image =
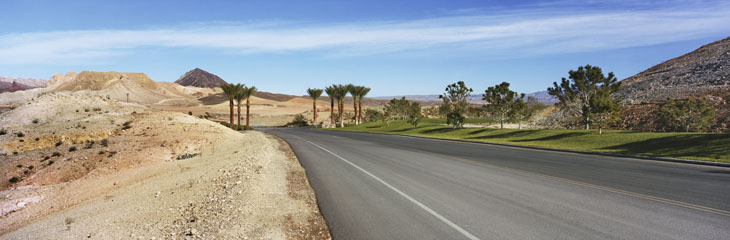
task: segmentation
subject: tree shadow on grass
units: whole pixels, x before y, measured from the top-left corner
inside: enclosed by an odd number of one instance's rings
[[[479,130],[472,131],[467,134],[472,135],[480,134],[486,132],[493,131],[496,129],[485,128],[481,128],[483,129],[477,129]]]
[[[532,139],[515,140],[515,142],[523,142],[542,141],[547,141],[563,139],[563,138],[576,137],[591,134],[587,132],[567,132],[569,133],[564,133],[555,135]]]
[[[375,128],[380,128],[383,126],[367,126],[366,128],[370,129]]]
[[[532,134],[536,132],[536,130],[520,130],[518,131],[514,131],[493,135],[481,136],[468,138],[471,139],[487,139],[504,138],[517,137],[526,136]]]
[[[702,157],[719,160],[723,159],[727,161],[730,157],[730,134],[689,134],[685,135],[680,135],[670,136],[634,142],[604,148],[602,149],[618,151],[620,153],[650,155],[668,157],[685,157],[689,156]]]
[[[425,130],[420,132],[421,133],[425,134],[442,133],[452,132],[453,131],[457,130],[459,129],[454,129],[450,127],[439,127],[441,128],[437,128]]]

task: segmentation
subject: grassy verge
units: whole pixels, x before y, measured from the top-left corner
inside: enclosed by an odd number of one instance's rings
[[[665,157],[720,162],[730,163],[730,134],[694,133],[667,133],[637,132],[614,130],[604,130],[604,134],[598,135],[596,130],[512,129],[467,128],[457,129],[442,125],[446,121],[439,119],[424,119],[417,128],[403,121],[394,121],[388,126],[380,122],[375,122],[335,129],[335,130],[397,134],[444,139],[450,139],[509,144],[586,151]]]

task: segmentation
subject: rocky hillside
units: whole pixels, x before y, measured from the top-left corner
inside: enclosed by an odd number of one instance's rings
[[[730,37],[703,46],[694,51],[654,66],[622,81],[622,88],[619,94],[631,102],[648,102],[670,98],[680,98],[704,96],[710,91],[715,91],[720,88],[730,89]]]
[[[5,92],[12,92],[26,90],[36,88],[41,88],[45,87],[48,81],[46,80],[26,78],[20,78],[8,77],[0,76],[0,93]]]
[[[203,88],[216,88],[223,84],[227,83],[222,79],[216,75],[203,70],[198,68],[196,68],[190,71],[189,71],[184,74],[175,82],[183,86],[191,86]]]

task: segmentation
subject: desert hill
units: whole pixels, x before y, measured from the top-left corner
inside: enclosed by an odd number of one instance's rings
[[[12,92],[26,90],[36,88],[41,88],[45,87],[48,81],[46,80],[27,78],[20,78],[8,77],[0,76],[0,93],[5,92]]]
[[[204,88],[216,88],[223,84],[227,83],[222,79],[216,75],[203,70],[199,68],[196,68],[187,72],[180,77],[175,83],[179,84],[183,86],[190,86]]]
[[[618,94],[630,101],[643,101],[662,100],[668,98],[685,98],[705,95],[709,91],[715,91],[719,88],[725,88],[730,90],[730,37],[703,46],[696,50],[686,54],[664,62],[622,81],[622,88]]]

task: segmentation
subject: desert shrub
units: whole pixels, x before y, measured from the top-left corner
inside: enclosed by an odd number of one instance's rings
[[[13,155],[18,155],[18,153],[19,152],[15,151],[14,150]]]
[[[51,156],[54,157],[58,157],[62,156],[62,154],[58,152],[53,152]]]
[[[86,112],[88,112],[91,111],[87,108],[83,110]]]
[[[62,141],[58,141],[55,145],[57,147],[62,145]]]
[[[26,135],[24,133],[20,132],[19,132],[15,135],[18,137],[23,137]]]
[[[105,153],[105,151],[101,150],[103,151],[99,151],[98,154],[101,155]]]
[[[189,110],[188,115],[192,116],[193,115],[191,111],[190,112]]]
[[[37,137],[33,140],[38,141],[39,141],[39,138]]]
[[[100,111],[103,109],[96,107],[91,110],[95,111]]]
[[[108,147],[108,141],[107,139],[103,139],[102,141],[101,139],[100,145],[102,145],[104,147]]]
[[[123,126],[122,129],[122,130],[126,130],[131,128],[131,121],[127,121],[125,122],[124,122],[122,126]]]
[[[15,177],[11,177],[9,180],[10,183],[15,183],[19,181],[20,180],[19,178],[14,176]]]
[[[74,146],[72,146],[69,148],[69,152],[72,152],[77,150],[78,149]]]
[[[24,139],[19,139],[19,142],[24,142]]]
[[[22,172],[26,175],[30,173],[30,171],[29,170],[25,170]]]
[[[30,170],[31,170],[35,167],[33,165],[29,165],[27,168]]]
[[[199,153],[194,153],[192,154],[186,153],[182,155],[181,155],[176,158],[178,160],[182,160],[191,158],[195,157],[199,155]]]
[[[51,160],[48,162],[48,165],[52,165],[54,162],[55,161]]]
[[[35,124],[39,123],[39,119],[34,119],[33,118],[32,123]]]
[[[0,129],[0,135],[4,135],[8,133],[7,132],[5,129]]]
[[[46,156],[42,159],[44,160],[40,160],[42,161],[40,162],[50,159],[50,156]]]
[[[308,121],[304,115],[302,114],[297,114],[299,115],[295,115],[294,119],[290,122],[285,125],[288,127],[300,127],[309,126]]]
[[[17,168],[21,168],[24,166],[21,164],[16,165]]]
[[[92,141],[88,141],[85,146],[84,148],[87,149],[91,149],[95,143],[95,141],[91,140]]]

